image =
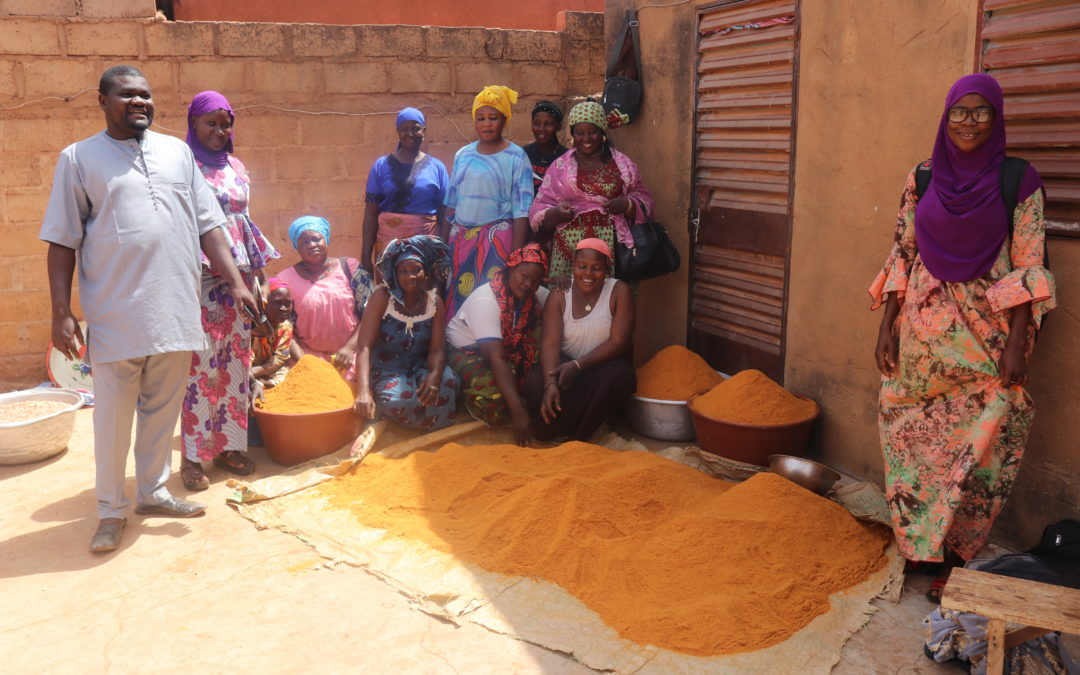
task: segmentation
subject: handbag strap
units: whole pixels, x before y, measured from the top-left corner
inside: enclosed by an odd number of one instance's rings
[[[606,77],[624,76],[642,82],[642,76],[640,67],[641,61],[639,31],[639,23],[636,9],[627,9],[626,14],[626,25],[618,48],[612,52],[607,65]],[[627,63],[632,52],[633,58],[633,64]]]

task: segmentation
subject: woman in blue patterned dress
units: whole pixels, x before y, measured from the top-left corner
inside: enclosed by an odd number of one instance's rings
[[[384,418],[410,428],[429,431],[448,426],[454,415],[458,378],[446,363],[445,349],[445,305],[430,282],[438,271],[445,278],[449,262],[449,250],[445,243],[432,235],[417,235],[404,239],[395,239],[388,244],[376,264],[384,282],[371,294],[360,326],[358,351],[356,357],[357,385],[356,409],[362,419]]]
[[[503,137],[503,132],[511,117],[511,105],[517,101],[517,93],[504,86],[488,86],[475,97],[472,110],[478,140],[463,147],[456,153],[445,201],[449,232],[445,239],[451,248],[452,270],[447,296],[447,321],[453,316],[473,290],[491,281],[503,269],[509,254],[526,244],[529,228],[528,213],[533,200],[532,169],[528,157],[522,148]]]

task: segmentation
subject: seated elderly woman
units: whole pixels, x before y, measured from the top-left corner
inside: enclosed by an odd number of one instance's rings
[[[609,276],[613,262],[609,246],[599,239],[587,238],[578,242],[573,259],[573,281],[568,292],[553,291],[544,306],[539,368],[530,375],[526,389],[529,410],[533,411],[533,434],[542,440],[563,436],[584,442],[620,408],[636,388],[636,373],[630,358],[635,311],[630,286]]]
[[[357,330],[364,306],[372,292],[371,277],[355,258],[329,258],[331,224],[322,217],[305,216],[293,221],[288,230],[291,243],[301,256],[300,262],[279,272],[278,277],[291,291],[296,319],[293,336],[301,354],[312,354],[330,362],[350,381],[355,380],[354,358],[356,350]]]
[[[369,300],[360,328],[356,361],[357,385],[356,410],[363,419],[373,419],[377,415],[406,427],[429,431],[449,426],[454,413],[458,379],[445,362],[445,305],[430,282],[437,271],[445,272],[449,264],[449,248],[439,238],[429,235],[416,235],[405,239],[392,240],[385,248],[377,264],[383,280]]]
[[[547,259],[539,244],[532,243],[512,253],[507,260],[506,267],[488,283],[474,290],[446,327],[450,365],[461,378],[466,408],[473,417],[488,424],[505,422],[508,414],[513,425],[515,442],[525,446],[530,440],[530,418],[521,391],[528,376],[536,364],[538,353],[538,337],[543,305],[549,291],[540,285],[547,271]]]
[[[606,130],[622,121],[616,112],[608,116],[600,104],[590,100],[575,105],[567,116],[574,147],[556,159],[547,170],[544,180],[529,212],[530,225],[540,240],[554,232],[554,241],[551,253],[551,276],[557,280],[571,274],[572,259],[577,242],[586,238],[600,238],[613,251],[617,241],[633,249],[634,241],[629,225],[648,221],[654,210],[653,199],[643,183],[635,165],[626,155],[611,147]]]

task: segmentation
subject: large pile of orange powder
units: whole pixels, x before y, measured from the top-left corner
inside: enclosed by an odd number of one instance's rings
[[[637,395],[648,398],[677,401],[684,401],[695,394],[709,390],[725,379],[710,367],[699,355],[679,345],[672,345],[661,350],[637,370]]]
[[[799,422],[813,417],[817,412],[817,405],[812,401],[798,397],[785,390],[759,370],[744,370],[719,384],[693,402],[692,407],[697,411],[709,417],[742,424],[757,425],[778,425]]]
[[[371,454],[346,475],[315,488],[313,496],[350,510],[364,526],[386,530],[389,537],[414,539],[495,573],[540,578],[559,585],[590,607],[621,636],[636,643],[702,656],[754,651],[783,641],[830,607],[828,595],[861,582],[884,565],[888,535],[859,522],[842,507],[771,473],[759,474],[740,484],[718,480],[688,467],[645,452],[621,452],[574,441],[551,449],[448,444],[434,453],[417,451],[398,461]]]
[[[313,355],[305,355],[288,372],[282,383],[265,391],[263,403],[259,407],[267,412],[286,413],[316,413],[333,411],[352,406],[354,402],[354,397],[351,387],[331,364]]]

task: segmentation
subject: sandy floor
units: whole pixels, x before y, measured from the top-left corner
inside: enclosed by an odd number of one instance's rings
[[[115,673],[158,671],[288,673],[306,671],[369,673],[587,673],[593,671],[557,653],[468,625],[459,628],[411,609],[406,599],[363,570],[341,565],[328,568],[301,540],[275,530],[260,531],[225,505],[225,475],[210,468],[212,487],[195,498],[210,505],[205,516],[188,520],[130,515],[121,548],[112,554],[93,555],[87,545],[96,525],[90,411],[79,411],[75,435],[67,451],[56,458],[32,465],[0,467],[0,588],[0,663],[6,673],[50,672]],[[923,597],[929,578],[910,578],[900,604],[884,603],[868,625],[848,642],[834,674],[962,672],[952,667],[936,665],[922,655],[921,619],[932,607]],[[262,477],[280,471],[259,448],[252,450]],[[169,486],[177,496],[188,496],[175,471]]]

